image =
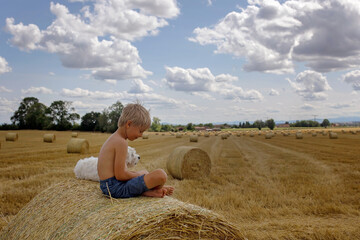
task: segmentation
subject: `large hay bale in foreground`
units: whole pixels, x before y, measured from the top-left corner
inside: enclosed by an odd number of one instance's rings
[[[44,134],[43,138],[43,142],[51,143],[55,141],[56,139],[56,138],[55,134]]]
[[[18,133],[6,133],[5,139],[7,140],[5,141],[17,141],[18,139]]]
[[[67,153],[78,153],[85,154],[89,152],[89,144],[87,140],[86,139],[72,138],[71,138],[69,142],[67,144]]]
[[[98,183],[74,179],[59,183],[49,188],[39,194],[24,207],[7,226],[0,237],[4,240],[23,239],[139,239],[244,239],[239,230],[220,216],[210,211],[197,206],[185,203],[169,197],[161,198],[153,198],[143,197],[124,199],[110,199],[104,196],[99,189]]]
[[[205,177],[210,174],[211,166],[211,160],[207,153],[199,148],[190,146],[181,146],[174,149],[170,155],[167,161],[167,168],[170,173],[174,178],[181,179],[195,179]]]

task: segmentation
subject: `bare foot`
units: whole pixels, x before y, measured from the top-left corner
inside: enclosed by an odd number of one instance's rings
[[[169,186],[163,186],[163,188],[167,190],[166,195],[169,196],[173,194],[174,188],[175,187]]]
[[[151,197],[155,197],[162,198],[167,194],[167,190],[164,188],[160,188],[158,189],[152,189],[143,193],[142,195],[144,196]]]

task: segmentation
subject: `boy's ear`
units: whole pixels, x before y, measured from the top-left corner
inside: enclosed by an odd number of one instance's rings
[[[130,127],[130,126],[132,122],[129,120],[126,122],[126,127]]]

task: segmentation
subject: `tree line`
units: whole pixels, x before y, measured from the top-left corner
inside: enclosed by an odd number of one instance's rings
[[[101,112],[97,112],[91,111],[80,118],[79,114],[75,112],[75,108],[71,106],[73,102],[59,100],[52,102],[49,107],[42,103],[36,97],[26,97],[21,102],[18,108],[11,117],[12,124],[4,124],[0,125],[0,130],[30,129],[47,130],[56,130],[60,131],[69,130],[92,131],[107,132],[111,133],[116,131],[119,118],[124,107],[122,103],[118,101]],[[193,131],[197,127],[215,128],[212,123],[198,124],[189,123],[186,125],[181,125],[161,124],[161,120],[157,117],[153,117],[150,131],[159,132],[177,131],[181,130],[188,131]],[[260,129],[267,127],[272,130],[275,128],[275,122],[272,118],[265,121],[257,120],[252,123],[248,121],[244,122],[239,122],[239,124],[230,125],[226,123],[221,125],[220,128],[256,128]],[[315,121],[308,120],[304,120],[289,124],[292,127],[326,127],[331,125],[328,119],[324,119],[321,124]],[[79,125],[77,120],[81,120]]]

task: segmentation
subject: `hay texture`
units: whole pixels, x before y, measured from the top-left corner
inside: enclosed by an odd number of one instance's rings
[[[273,135],[272,133],[266,133],[265,135],[265,139],[271,139]]]
[[[78,137],[78,133],[76,132],[72,132],[71,137],[73,138],[77,138]]]
[[[298,139],[303,139],[303,135],[302,132],[298,132],[295,134],[295,138]]]
[[[17,141],[18,139],[18,133],[6,133],[5,139],[7,140],[5,141]]]
[[[23,208],[9,224],[0,237],[4,240],[23,239],[139,239],[244,239],[239,230],[230,223],[215,213],[197,206],[185,203],[169,197],[161,198],[151,198],[143,197],[124,199],[110,199],[104,196],[99,189],[98,183],[78,180],[67,180],[51,187],[39,194]]]
[[[338,137],[337,133],[333,132],[329,132],[329,138],[332,139],[338,139]]]
[[[149,135],[147,134],[143,134],[142,137],[142,139],[149,139]]]
[[[226,134],[221,134],[221,139],[224,140],[228,138],[228,135]]]
[[[181,133],[177,133],[176,136],[176,138],[182,138],[183,135]]]
[[[201,149],[196,147],[186,146],[181,146],[174,149],[170,155],[167,161],[167,168],[169,172],[174,178],[181,179],[196,179],[205,177],[210,174],[211,166],[211,160],[207,153]]]
[[[51,143],[55,142],[56,138],[55,134],[44,134],[43,138],[43,142]]]
[[[198,136],[196,135],[191,135],[190,138],[190,142],[198,142]]]
[[[67,153],[79,153],[84,154],[89,153],[89,144],[87,140],[86,139],[72,138],[71,138],[69,142],[67,144]]]

